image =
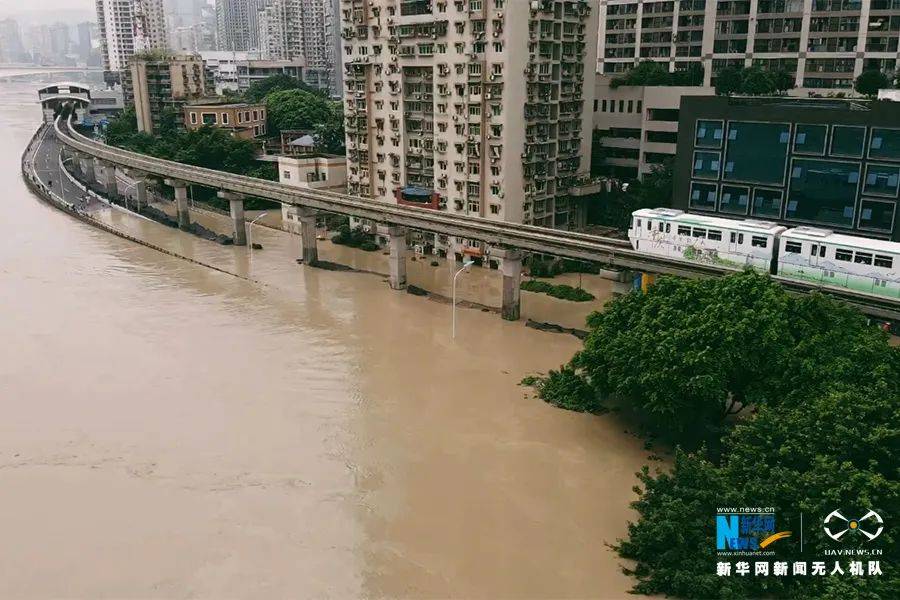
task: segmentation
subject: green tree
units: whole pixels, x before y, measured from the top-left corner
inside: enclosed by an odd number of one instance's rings
[[[623,76],[612,79],[609,86],[614,89],[620,86],[656,86],[671,85],[671,76],[665,64],[650,60],[646,60],[641,62],[635,67],[630,70]]]
[[[341,102],[330,102],[328,115],[325,121],[319,124],[315,127],[315,131],[317,143],[324,152],[341,155],[345,154],[345,134],[343,110],[343,106]]]
[[[879,70],[864,70],[856,79],[854,89],[860,94],[871,97],[875,97],[880,89],[885,89],[890,87],[890,81],[886,74]]]
[[[244,94],[245,100],[249,102],[261,102],[271,93],[280,91],[298,89],[319,95],[323,95],[319,91],[296,78],[285,74],[277,74],[252,83]]]
[[[741,85],[740,90],[743,94],[752,95],[768,95],[776,92],[776,82],[772,73],[759,67],[751,67],[743,70],[741,74]]]
[[[644,294],[634,293],[607,304],[604,312],[589,316],[590,333],[573,362],[602,397],[613,395],[635,409],[653,432],[695,446],[704,440],[714,444],[719,437],[724,419],[750,405],[764,404],[771,399],[775,383],[781,374],[779,358],[792,346],[786,320],[788,296],[779,285],[766,276],[750,271],[706,281],[662,278]]]
[[[740,91],[743,84],[743,78],[741,69],[730,67],[726,67],[719,72],[715,79],[715,90],[717,95],[730,95]]]
[[[794,75],[782,69],[773,72],[774,83],[776,91],[785,92],[795,87],[795,80]]]
[[[266,97],[266,102],[270,132],[274,134],[282,130],[297,129],[312,129],[328,122],[332,115],[331,101],[319,94],[313,93],[299,89],[293,89],[273,92]]]
[[[105,129],[106,141],[109,145],[119,146],[125,143],[132,136],[137,133],[137,128],[136,113],[133,106],[129,106],[119,115],[109,121]]]
[[[646,468],[638,475],[644,489],[638,488],[639,498],[633,505],[640,520],[629,524],[628,537],[616,546],[622,556],[637,562],[628,572],[638,579],[634,592],[694,598],[785,597],[801,599],[811,598],[889,598],[900,585],[895,563],[881,559],[883,577],[716,577],[714,517],[717,506],[737,506],[751,502],[774,507],[779,528],[797,528],[801,512],[808,522],[819,523],[833,510],[838,509],[857,517],[872,509],[884,515],[896,515],[900,507],[900,490],[895,453],[900,443],[900,401],[895,380],[874,380],[868,387],[852,389],[838,384],[826,392],[815,391],[796,406],[762,406],[757,413],[736,427],[725,443],[726,457],[718,467],[702,455],[678,452],[671,472],[651,475]],[[790,538],[771,547],[776,553],[774,560],[821,560],[824,550],[835,546],[819,526],[804,528],[804,552],[801,556],[797,540]],[[888,526],[873,543],[854,536],[842,541],[840,548],[882,549],[887,557],[896,546],[899,537]],[[884,345],[882,351],[895,352]]]

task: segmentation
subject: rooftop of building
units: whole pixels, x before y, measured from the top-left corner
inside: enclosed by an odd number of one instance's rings
[[[210,98],[200,98],[191,101],[184,107],[189,108],[201,108],[205,107],[226,108],[241,108],[239,109],[250,108],[254,109],[266,106],[263,102],[258,103],[236,102],[224,99]]]

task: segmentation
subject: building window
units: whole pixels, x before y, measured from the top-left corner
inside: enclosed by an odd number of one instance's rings
[[[827,125],[818,125],[798,124],[794,142],[794,152],[805,154],[824,155],[827,139]]]
[[[723,213],[742,215],[746,215],[749,207],[749,199],[750,189],[746,187],[723,185],[721,190],[719,207],[719,211]]]
[[[222,113],[221,114],[221,123],[226,126],[229,122],[228,113],[224,112]]]
[[[288,180],[292,179],[291,178],[291,174],[290,171],[285,170],[284,172],[283,170],[283,179]]]
[[[754,189],[752,211],[753,216],[761,217],[780,218],[782,205],[782,192],[779,190],[774,190],[761,188]]]
[[[711,179],[718,179],[720,166],[720,152],[694,151],[693,177]]]
[[[217,123],[217,115],[214,113],[201,113],[203,124],[208,125],[212,125]]]
[[[893,231],[896,208],[896,203],[891,201],[868,199],[861,200],[861,207],[858,224],[858,228],[875,231],[888,232]]]
[[[692,182],[689,202],[691,207],[703,210],[715,210],[717,197],[717,185],[713,183]]]
[[[731,181],[783,185],[790,137],[790,125],[785,123],[737,122],[733,121],[728,123],[727,144],[722,178]],[[759,158],[766,157],[765,161]]]
[[[720,148],[722,144],[722,140],[724,136],[723,121],[698,120],[696,125],[695,146],[707,148]]]
[[[866,127],[857,127],[836,125],[833,128],[831,148],[831,155],[836,156],[857,158],[862,157],[866,134]]]
[[[869,148],[869,158],[887,160],[900,160],[900,129],[895,129],[873,128],[872,132],[872,136]]]
[[[259,114],[257,110],[254,110],[253,113],[253,120],[255,121],[259,119]]]
[[[896,198],[898,193],[898,186],[900,186],[900,166],[895,165],[869,164],[866,169],[866,176],[863,190],[865,194],[870,194],[889,197]]]
[[[197,124],[198,120],[196,112],[190,112],[190,123],[193,124]]]
[[[806,159],[794,159],[791,172],[790,190],[784,218],[842,227],[852,227],[860,176],[860,167],[859,163]]]

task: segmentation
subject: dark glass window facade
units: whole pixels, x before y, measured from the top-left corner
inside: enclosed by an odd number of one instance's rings
[[[900,224],[896,223],[900,193],[900,103],[832,100],[686,97],[682,99],[677,153],[674,165],[675,187],[674,206],[691,212],[777,221],[787,226],[811,225],[864,236],[888,238],[900,242]]]
[[[867,230],[883,232],[888,232],[892,231],[895,217],[896,207],[896,203],[889,201],[870,199],[863,199],[860,213],[859,228]]]
[[[790,125],[785,123],[766,123],[731,121],[728,126],[723,174],[723,180],[746,183],[783,184],[790,139]]]
[[[782,206],[783,192],[779,190],[768,189],[764,188],[755,188],[753,196],[752,216],[756,217],[775,218],[780,218]]]
[[[718,186],[714,183],[710,183],[694,182],[691,187],[690,207],[704,210],[716,210],[717,190]]]
[[[795,220],[848,228],[853,226],[856,200],[860,177],[858,163],[810,159],[794,159],[792,167],[790,189],[784,218]]]
[[[869,158],[876,159],[882,159],[900,161],[900,129],[873,128],[872,135],[869,147]]]
[[[794,152],[797,153],[819,155],[824,155],[826,149],[827,141],[828,125],[822,125],[798,124],[794,141]]]
[[[720,168],[720,152],[698,151],[694,153],[694,161],[693,176],[697,178],[718,179]]]
[[[719,212],[738,215],[744,215],[748,214],[749,202],[750,188],[745,186],[722,185],[720,196]]]
[[[837,125],[833,127],[831,150],[833,156],[858,158],[862,156],[865,142],[866,128],[862,127],[844,126]]]

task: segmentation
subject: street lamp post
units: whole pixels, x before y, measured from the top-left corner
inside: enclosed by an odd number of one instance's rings
[[[266,216],[268,212],[263,212],[251,221],[248,226],[248,244],[251,254],[253,250],[252,235],[252,227],[256,221]]]
[[[469,267],[474,264],[474,260],[468,260],[464,262],[462,267],[454,274],[452,286],[452,339],[455,339],[456,335],[456,284],[458,276],[464,271],[468,271]]]

